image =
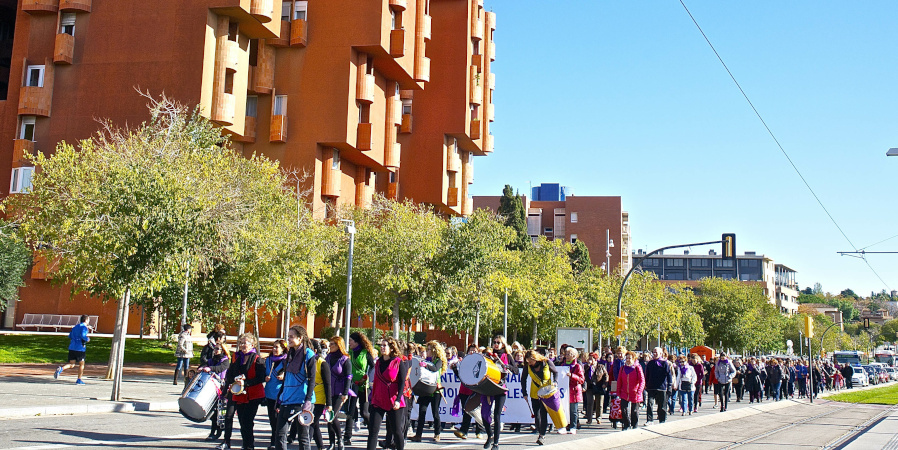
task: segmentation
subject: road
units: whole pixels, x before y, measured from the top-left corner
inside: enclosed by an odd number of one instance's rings
[[[550,434],[546,443],[567,447],[585,439],[606,435],[608,448],[617,445],[626,446],[626,442],[618,439],[638,439],[642,448],[687,448],[691,450],[739,447],[753,448],[770,447],[771,443],[786,448],[802,448],[821,447],[836,440],[888,408],[870,405],[846,405],[822,400],[813,405],[789,401],[782,404],[783,408],[721,422],[727,416],[713,411],[709,404],[697,415],[682,417],[678,414],[670,418],[666,424],[625,432],[615,431],[606,423],[599,427],[585,427],[577,436]],[[196,424],[188,421],[176,413],[113,413],[70,416],[55,416],[4,420],[0,432],[0,449],[34,450],[75,448],[84,450],[121,448],[134,449],[208,449],[214,446],[203,439],[208,433],[208,424]],[[441,442],[435,443],[429,437],[433,435],[426,430],[423,443],[409,443],[406,448],[413,449],[452,448],[462,450],[482,448],[482,440],[459,441],[451,432],[443,432]],[[502,441],[502,449],[536,447],[534,434],[505,432]],[[256,423],[257,448],[265,448],[269,427],[260,415]],[[730,412],[749,407],[744,403],[733,403]],[[358,438],[353,448],[362,448],[364,441]],[[239,447],[239,432],[235,431],[234,444]],[[708,425],[708,421],[720,423]]]

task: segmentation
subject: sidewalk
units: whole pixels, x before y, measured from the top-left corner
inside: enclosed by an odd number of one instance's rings
[[[86,385],[74,385],[77,374],[77,368],[66,370],[57,381],[52,377],[57,364],[1,364],[0,369],[0,406],[0,419],[18,418],[51,415],[144,411],[178,411],[177,401],[183,388],[183,382],[176,386],[172,385],[174,364],[148,364],[124,366],[120,402],[109,401],[112,390],[112,381],[103,379],[106,373],[106,365],[86,365],[84,379]]]
[[[892,412],[878,421],[874,425],[840,448],[846,450],[859,450],[876,448],[893,450],[898,448],[898,421],[898,410],[892,410]]]

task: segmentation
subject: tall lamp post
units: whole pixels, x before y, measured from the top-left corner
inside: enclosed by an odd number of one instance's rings
[[[614,247],[614,242],[610,238],[610,230],[606,228],[606,275],[611,272],[611,268],[610,259],[612,255],[609,249]]]
[[[351,303],[352,289],[352,274],[353,262],[354,238],[356,231],[353,220],[348,220],[344,219],[340,221],[345,224],[345,231],[349,236],[349,244],[347,270],[347,288],[345,314],[345,323],[344,342],[348,342],[350,334]]]

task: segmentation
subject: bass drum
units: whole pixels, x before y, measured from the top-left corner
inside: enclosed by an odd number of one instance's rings
[[[439,373],[431,371],[424,367],[421,367],[422,359],[416,357],[411,361],[412,367],[409,376],[409,382],[415,395],[424,396],[428,396],[435,393],[439,385]]]
[[[221,392],[222,381],[216,374],[209,372],[199,372],[188,384],[178,401],[179,407],[179,411],[186,418],[194,422],[201,423],[206,421],[211,416],[215,409]]]
[[[497,364],[480,354],[475,354],[464,356],[464,358],[458,366],[459,377],[462,383],[474,392],[480,394],[489,396],[505,394],[508,389],[501,386],[501,381],[502,373]]]

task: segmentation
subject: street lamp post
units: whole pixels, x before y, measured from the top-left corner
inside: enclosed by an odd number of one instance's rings
[[[345,232],[349,234],[349,244],[347,270],[347,288],[345,314],[345,323],[344,342],[348,342],[350,333],[351,304],[352,288],[352,274],[353,262],[354,238],[356,231],[353,220],[348,220],[344,219],[340,221],[346,224]]]
[[[187,321],[188,292],[189,279],[190,275],[190,262],[188,259],[185,277],[184,292],[183,296],[182,309],[181,326],[182,330]],[[141,322],[141,328],[143,325]]]
[[[612,255],[609,249],[614,247],[614,242],[610,238],[610,229],[606,229],[606,275],[610,273],[611,269],[610,259]]]

